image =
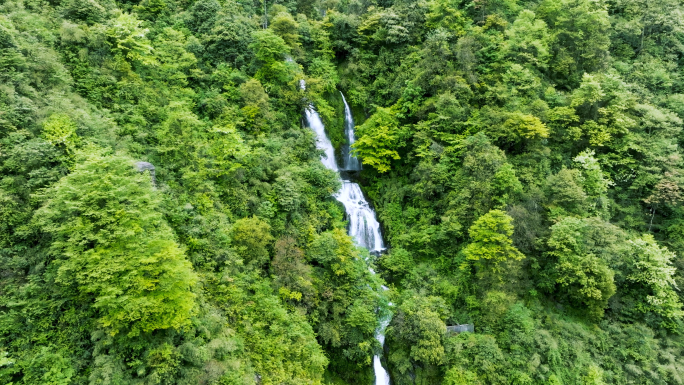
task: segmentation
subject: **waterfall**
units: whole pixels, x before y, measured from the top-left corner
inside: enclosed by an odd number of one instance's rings
[[[336,160],[335,159],[334,148],[331,143],[325,132],[325,128],[319,115],[314,109],[313,106],[309,106],[305,111],[306,118],[310,127],[315,133],[317,137],[316,146],[319,149],[324,151],[324,155],[321,159],[321,161],[325,167],[334,171],[339,171]]]
[[[384,249],[382,239],[380,232],[380,225],[376,218],[374,210],[370,207],[363,194],[358,184],[347,180],[343,180],[341,190],[334,196],[344,205],[349,221],[349,235],[353,237],[358,245],[366,248],[372,253],[379,253]]]
[[[357,157],[353,156],[351,149],[352,144],[355,142],[354,123],[353,116],[344,96],[340,91],[344,104],[344,108],[345,116],[344,120],[345,134],[347,138],[347,144],[343,145],[341,149],[342,151],[342,157],[344,164],[344,170],[353,171],[358,171],[362,169],[361,163]]]
[[[349,221],[349,233],[358,245],[366,248],[373,254],[380,253],[384,248],[379,222],[377,221],[375,213],[363,195],[359,185],[349,180],[342,180],[342,188],[335,195],[336,199],[344,205]],[[305,111],[306,118],[311,129],[316,133],[317,139],[316,147],[324,151],[321,161],[326,168],[340,172],[334,154],[334,148],[326,134],[324,126],[318,114],[313,107],[309,106]],[[389,375],[381,363],[379,355],[374,355],[373,364],[376,385],[390,385]],[[345,106],[345,129],[349,140],[349,144],[353,143],[354,133],[354,125],[350,110],[342,94]],[[350,156],[343,158],[345,170],[361,170],[361,164],[357,158],[346,153]],[[390,321],[389,317],[384,317],[376,334],[376,339],[384,346],[384,331]],[[301,81],[300,88],[305,89],[305,83]],[[353,161],[347,164],[348,159]],[[374,270],[369,269],[373,275]],[[383,290],[388,289],[383,286]]]

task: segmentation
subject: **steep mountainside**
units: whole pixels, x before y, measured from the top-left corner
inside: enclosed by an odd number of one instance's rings
[[[684,384],[684,158],[684,3],[673,0],[283,0],[278,2],[237,0],[0,0],[0,384],[372,384],[382,363],[394,384]],[[341,174],[316,140],[327,137],[334,148]],[[474,324],[474,332],[447,333],[447,326]],[[377,334],[391,317],[383,344]],[[372,229],[373,241],[358,238]]]

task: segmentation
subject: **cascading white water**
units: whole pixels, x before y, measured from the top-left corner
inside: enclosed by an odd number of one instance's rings
[[[326,135],[324,126],[318,113],[314,110],[313,106],[309,106],[305,111],[306,118],[311,129],[313,129],[317,136],[316,147],[319,149],[324,151],[324,156],[321,157],[321,161],[325,167],[334,171],[339,171],[334,153],[334,148]]]
[[[383,366],[378,355],[374,355],[373,360],[374,372],[376,381],[375,382],[376,385],[390,385],[390,380],[389,375]],[[385,337],[384,332],[390,321],[390,317],[389,316],[382,319],[380,326],[376,334],[376,338],[383,347],[384,345]]]
[[[351,148],[355,141],[354,122],[350,108],[344,96],[340,91],[344,103],[345,113],[344,125],[345,127],[345,133],[348,143],[342,146],[342,157],[344,164],[344,170],[353,171],[358,171],[362,169],[361,163],[357,157],[352,155]]]
[[[382,239],[380,232],[380,226],[376,218],[374,210],[371,208],[363,195],[359,185],[350,181],[343,180],[341,190],[335,195],[338,200],[344,204],[349,221],[349,233],[356,241],[358,245],[364,247],[373,253],[379,253],[384,249]]]
[[[342,180],[342,188],[335,195],[336,199],[344,205],[349,221],[349,233],[355,240],[358,245],[366,248],[373,253],[380,253],[384,248],[380,227],[374,211],[364,197],[358,184],[348,180]],[[321,161],[325,167],[335,171],[339,171],[334,154],[334,148],[326,134],[324,126],[317,112],[310,106],[304,113],[311,129],[316,133],[317,139],[316,147],[324,151]],[[377,354],[373,359],[373,366],[377,385],[390,385],[389,375],[381,363],[380,358]],[[345,123],[345,128],[349,127],[348,138],[353,138],[354,134],[353,130],[354,126],[349,108],[345,100]],[[380,320],[381,324],[376,334],[376,338],[383,346],[385,338],[384,332],[390,320],[388,316]],[[346,170],[361,170],[361,164],[356,157],[352,157],[358,163],[358,168],[350,169],[345,166]],[[305,82],[301,81],[300,87],[305,90]],[[370,269],[371,273],[375,274],[374,270]]]

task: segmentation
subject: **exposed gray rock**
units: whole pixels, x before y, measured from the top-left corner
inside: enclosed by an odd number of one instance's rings
[[[138,172],[150,171],[149,172],[152,182],[152,183],[156,185],[155,170],[155,166],[152,164],[148,162],[144,162],[140,161],[142,162],[137,162],[135,165]]]
[[[474,333],[474,325],[472,324],[459,324],[461,325],[457,325],[447,326],[447,333],[458,333],[467,332]]]

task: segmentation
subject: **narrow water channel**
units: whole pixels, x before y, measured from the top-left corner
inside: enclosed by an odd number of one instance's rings
[[[342,151],[343,169],[338,168],[334,148],[326,134],[325,129],[320,117],[312,105],[304,111],[310,128],[317,134],[317,148],[323,150],[325,155],[320,158],[326,168],[336,171],[340,177],[343,186],[335,195],[336,199],[344,205],[349,223],[349,233],[358,245],[369,250],[371,254],[376,255],[384,251],[384,246],[380,226],[375,213],[363,195],[359,185],[351,180],[345,178],[341,175],[346,175],[345,171],[359,171],[362,167],[361,162],[352,155],[348,144]],[[381,363],[380,358],[377,354],[373,360],[376,385],[389,385],[390,381],[388,373]],[[342,95],[345,107],[345,133],[350,145],[354,140],[354,123],[350,108]],[[389,317],[381,318],[381,324],[376,333],[376,338],[383,346],[385,338],[385,329],[389,323]],[[374,270],[370,269],[371,273],[375,274]]]

